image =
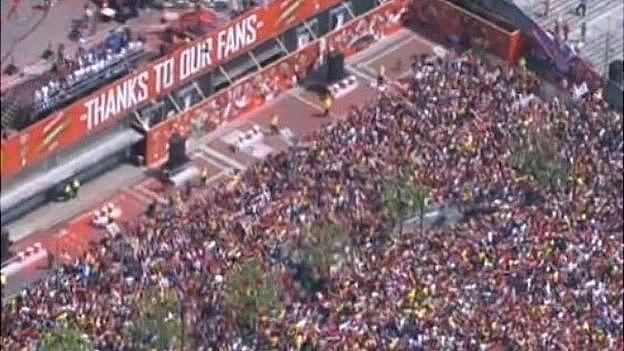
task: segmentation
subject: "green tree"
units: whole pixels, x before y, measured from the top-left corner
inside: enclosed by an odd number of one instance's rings
[[[156,287],[147,290],[136,302],[135,307],[138,315],[132,326],[126,331],[131,340],[142,349],[146,349],[155,348],[159,350],[168,350],[180,347],[183,339],[183,308],[178,293],[173,289],[166,289],[162,292]]]
[[[328,280],[331,274],[331,267],[339,263],[338,261],[345,248],[348,243],[348,230],[340,223],[327,220],[318,220],[311,224],[307,231],[307,243],[303,253],[303,263],[312,269],[316,281]],[[353,252],[353,247],[350,251]]]
[[[517,169],[519,172],[528,177],[544,188],[552,188],[560,185],[570,177],[570,169],[562,162],[558,158],[561,140],[552,132],[547,132],[529,131],[526,136],[519,143],[509,159],[511,166]]]
[[[392,226],[394,229],[399,221],[399,231],[402,232],[403,228],[403,224],[400,218],[404,208],[404,202],[400,200],[402,197],[400,188],[397,183],[394,179],[389,179],[384,182],[382,189],[382,213],[391,220]]]
[[[74,323],[66,323],[63,326],[45,331],[41,336],[40,345],[38,348],[39,351],[89,351],[93,349],[87,335],[82,332]]]
[[[387,179],[384,184],[382,197],[383,201],[383,211],[392,221],[395,227],[398,221],[399,230],[399,234],[403,235],[404,221],[410,216],[415,213],[419,213],[421,233],[422,235],[423,227],[424,213],[426,209],[426,200],[429,195],[428,187],[415,183],[412,177],[408,176],[410,170],[401,170],[397,176]]]
[[[277,276],[270,271],[265,270],[261,263],[254,259],[240,264],[235,267],[228,276],[225,292],[225,300],[229,310],[238,328],[245,334],[255,333],[258,320],[263,315],[267,317],[279,310],[281,306],[283,286]]]

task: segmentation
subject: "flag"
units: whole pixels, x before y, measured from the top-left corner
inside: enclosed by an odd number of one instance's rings
[[[586,82],[583,82],[581,85],[577,86],[576,85],[573,87],[574,91],[574,98],[577,100],[584,96],[585,94],[589,92]]]

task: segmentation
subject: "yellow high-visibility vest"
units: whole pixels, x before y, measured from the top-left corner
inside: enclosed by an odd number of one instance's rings
[[[333,102],[331,97],[327,96],[329,97],[325,98],[323,104],[325,109],[330,109],[332,105]]]

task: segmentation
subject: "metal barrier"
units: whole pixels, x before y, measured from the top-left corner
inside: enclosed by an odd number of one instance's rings
[[[41,251],[45,249],[40,242],[35,242],[32,246],[28,246],[25,250],[19,251],[12,257],[7,260],[1,263],[1,267],[3,270],[12,264],[14,264],[22,262],[28,258]]]

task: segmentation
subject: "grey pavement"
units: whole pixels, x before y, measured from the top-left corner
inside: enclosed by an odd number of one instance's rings
[[[55,53],[59,43],[64,43],[68,56],[73,57],[78,47],[77,43],[69,40],[68,35],[72,27],[72,20],[82,18],[84,13],[84,5],[89,1],[85,0],[57,0],[47,14],[42,10],[33,10],[32,6],[43,3],[39,0],[22,0],[19,9],[15,14],[7,18],[12,0],[4,0],[0,1],[2,11],[0,20],[1,28],[1,65],[3,70],[13,59],[18,68],[35,72],[40,70],[40,66],[45,65],[45,61],[41,60],[41,56],[48,45],[52,43],[52,49]],[[160,23],[162,11],[147,9],[141,11],[139,17],[128,20],[126,24],[136,32],[148,33],[163,27]],[[86,46],[92,45],[104,39],[109,32],[122,25],[116,22],[112,21],[107,23],[99,23],[95,34],[86,38]],[[17,75],[9,77],[2,73],[2,90],[20,82],[25,78]]]
[[[586,22],[586,35],[584,43],[580,50],[580,56],[594,67],[595,71],[604,75],[609,62],[624,57],[624,0],[587,0],[587,9],[585,18],[577,16],[574,12],[580,0],[549,0],[549,11],[547,16],[543,16],[545,0],[512,0],[515,4],[547,30],[554,31],[555,21],[560,18],[569,23],[570,27],[569,41],[574,42],[581,40],[581,23]]]
[[[436,209],[426,210],[423,216],[423,228],[430,228],[438,226],[454,226],[457,222],[461,220],[463,216],[459,209],[454,206],[449,205]],[[420,225],[420,216],[415,216],[404,221],[404,231],[414,231],[418,229]]]
[[[116,168],[83,185],[80,190],[78,196],[74,199],[64,202],[50,202],[27,214],[8,225],[6,229],[9,230],[11,241],[18,241],[36,232],[48,229],[59,223],[70,219],[80,214],[87,209],[91,208],[117,193],[121,187],[131,184],[138,181],[144,177],[143,169],[128,164],[124,164]]]
[[[11,18],[7,18],[10,5],[13,1],[2,1],[2,21],[1,44],[2,62],[3,66],[7,63],[4,57],[8,55],[14,57],[16,65],[21,66],[34,61],[40,56],[48,44],[52,42],[67,42],[67,36],[71,29],[72,19],[79,18],[83,15],[83,7],[87,0],[65,0],[57,1],[44,18],[45,11],[32,9],[32,6],[42,3],[43,1],[23,0],[17,11]],[[52,50],[56,50],[55,44]]]
[[[11,279],[8,280],[7,285],[2,288],[2,303],[8,302],[10,299],[12,297],[23,289],[28,287],[45,278],[49,276],[53,273],[53,269],[47,267],[47,258],[44,258],[32,263],[32,273],[27,275],[21,275],[20,278],[19,284]]]

